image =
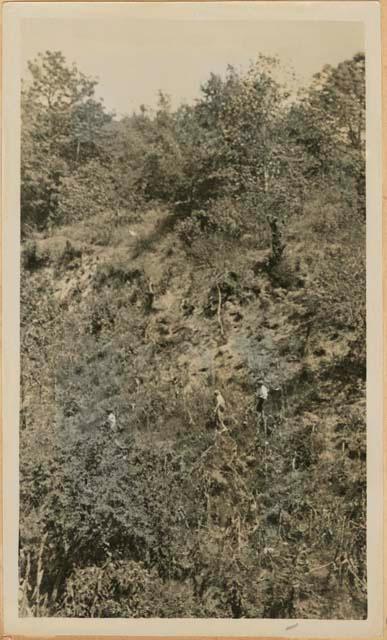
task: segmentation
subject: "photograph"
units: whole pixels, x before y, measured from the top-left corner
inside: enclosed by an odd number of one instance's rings
[[[18,263],[19,352],[17,424],[18,618],[240,619],[366,621],[369,614],[367,479],[369,415],[367,240],[369,218],[380,214],[368,206],[368,100],[368,56],[365,20],[316,18],[309,12],[267,18],[256,3],[191,3],[141,3],[79,5],[79,14],[55,2],[45,14],[39,3],[18,19],[18,170],[17,247],[13,260]]]

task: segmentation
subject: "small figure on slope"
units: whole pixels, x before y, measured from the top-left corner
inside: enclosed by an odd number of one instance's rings
[[[108,413],[106,420],[106,425],[111,431],[115,432],[117,429],[117,422],[115,414],[113,410],[109,409],[107,413]]]
[[[264,413],[264,406],[269,394],[269,390],[265,383],[263,379],[259,379],[257,382],[256,399],[256,410],[259,416],[263,417]]]
[[[227,431],[227,428],[224,423],[225,414],[226,408],[226,404],[224,399],[222,395],[219,390],[215,390],[214,394],[215,402],[214,417],[215,415],[216,427],[220,433]]]

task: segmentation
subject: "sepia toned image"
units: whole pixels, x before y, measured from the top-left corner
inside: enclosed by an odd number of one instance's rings
[[[366,187],[366,110],[367,56],[364,24],[360,21],[257,19],[194,18],[161,3],[150,17],[146,3],[111,15],[27,17],[20,21],[20,341],[18,609],[19,618],[228,619],[367,620],[368,610],[367,531],[367,391],[366,236],[368,211]]]

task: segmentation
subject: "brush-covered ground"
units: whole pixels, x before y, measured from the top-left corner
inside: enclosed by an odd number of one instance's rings
[[[45,233],[33,232],[22,246],[22,399],[20,445],[21,501],[20,604],[22,615],[96,617],[179,617],[366,618],[366,470],[364,316],[364,228],[332,193],[311,193],[301,215],[293,216],[284,232],[285,249],[281,261],[269,269],[270,229],[246,212],[222,203],[215,227],[204,211],[188,218],[160,206],[118,218],[109,212]],[[253,406],[257,378],[263,375],[270,388],[265,435]],[[215,432],[214,389],[220,390],[226,402],[226,433]],[[117,418],[117,434],[105,427],[107,412],[113,410]]]

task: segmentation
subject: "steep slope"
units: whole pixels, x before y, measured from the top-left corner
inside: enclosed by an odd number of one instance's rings
[[[266,229],[248,227],[236,238],[215,235],[184,242],[179,217],[165,210],[152,210],[117,228],[101,219],[65,228],[47,238],[38,236],[24,248],[25,277],[30,297],[24,306],[30,310],[23,336],[25,346],[33,325],[47,343],[40,353],[41,387],[33,382],[30,348],[24,350],[23,406],[22,457],[25,486],[37,488],[25,455],[40,433],[42,469],[47,469],[47,455],[62,460],[57,482],[41,493],[47,503],[37,517],[40,533],[50,518],[58,518],[56,537],[51,543],[58,551],[58,538],[71,540],[61,551],[68,569],[44,576],[47,608],[56,615],[80,615],[87,609],[80,584],[93,592],[93,566],[106,590],[95,587],[94,615],[280,617],[366,617],[365,534],[365,382],[363,372],[351,360],[356,330],[350,325],[336,325],[321,313],[312,264],[340,247],[316,232],[313,243],[299,232],[305,222],[296,219],[287,229],[285,257],[277,268],[268,271]],[[263,376],[270,388],[265,429],[255,410],[254,397],[258,377]],[[225,397],[227,433],[217,434],[214,407],[215,388]],[[114,438],[104,427],[107,411],[115,411],[119,430]],[[42,297],[49,300],[51,323],[39,327]],[[53,497],[63,481],[64,491],[67,522]],[[90,544],[90,526],[94,536],[104,538],[89,554],[80,552]],[[76,530],[79,538],[77,552],[71,551]],[[33,543],[24,530],[26,548]]]

